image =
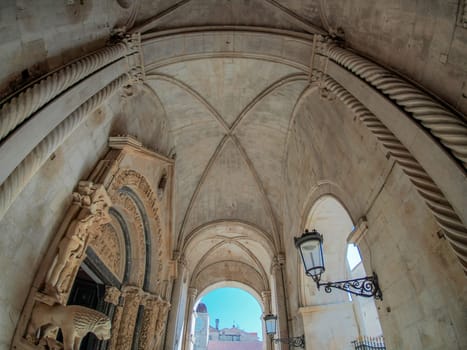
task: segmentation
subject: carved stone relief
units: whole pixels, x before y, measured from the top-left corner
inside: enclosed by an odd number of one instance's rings
[[[122,290],[122,295],[124,299],[123,303],[123,307],[119,330],[118,334],[117,339],[116,349],[131,349],[133,338],[133,332],[134,332],[137,315],[140,303],[144,295],[143,291],[139,288],[134,286],[125,286]]]
[[[114,305],[119,305],[119,302],[121,294],[120,290],[118,288],[111,286],[107,286],[106,289],[104,301],[107,303]]]
[[[158,318],[156,324],[156,335],[155,333],[156,339],[156,349],[160,349],[161,343],[163,337],[167,322],[167,318],[169,310],[171,305],[168,301],[162,301],[159,309],[159,313]]]
[[[144,297],[144,306],[143,323],[140,336],[139,345],[139,349],[153,349],[155,344],[155,335],[157,319],[159,312],[159,308],[162,301],[160,297],[150,294]]]
[[[89,332],[95,333],[99,339],[109,339],[108,349],[130,349],[134,342],[133,337],[136,321],[140,322],[140,337],[136,341],[140,349],[155,349],[161,345],[170,304],[161,298],[162,281],[166,281],[171,270],[169,260],[163,258],[164,240],[159,207],[161,203],[147,179],[135,170],[118,168],[128,153],[116,150],[109,152],[110,158],[99,163],[91,177],[95,182],[81,181],[73,197],[73,202],[53,243],[49,255],[45,258],[23,311],[12,346],[16,349],[35,349],[48,350],[78,349],[82,337]],[[126,259],[131,258],[131,283],[120,290],[114,286],[107,286],[104,301],[114,306],[108,309],[112,319],[94,310],[83,307],[65,305],[81,264],[86,257],[86,249],[90,245],[97,259],[122,282],[125,274]],[[109,207],[121,212],[123,219],[128,226],[123,233],[120,218],[109,214]],[[147,263],[151,264],[149,289],[143,290]],[[156,249],[150,249],[152,256],[150,262],[146,260],[147,237]],[[64,344],[56,340],[59,328],[64,336]],[[145,311],[138,317],[142,305]],[[97,180],[105,185],[96,184]],[[131,252],[131,257],[125,256]]]
[[[163,248],[162,228],[159,207],[160,203],[150,184],[143,175],[131,169],[120,169],[115,176],[109,187],[109,193],[114,203],[118,204],[130,212],[132,217],[139,218],[134,222],[138,222],[138,237],[144,237],[143,227],[143,223],[136,207],[132,199],[119,191],[124,187],[128,187],[134,190],[141,199],[147,212],[148,218],[150,224],[152,252],[151,271],[152,275],[157,277],[152,286],[152,290],[160,292],[162,277],[164,273],[164,265],[162,264]],[[138,244],[145,244],[145,242],[141,242]],[[138,285],[140,280],[141,276],[139,276]]]
[[[103,186],[93,184],[92,182],[82,181],[78,187],[78,191],[73,194],[74,204],[79,205],[82,209],[75,220],[72,221],[65,235],[61,240],[58,246],[58,251],[51,266],[48,271],[43,292],[47,295],[56,299],[59,304],[65,304],[73,282],[80,265],[84,258],[86,248],[91,240],[95,238],[100,231],[100,227],[110,221],[108,210],[111,204],[110,200]]]
[[[146,255],[145,247],[146,245],[143,221],[138,209],[133,200],[127,194],[119,192],[114,192],[110,194],[114,205],[119,206],[125,210],[128,218],[131,218],[132,222],[133,232],[131,234],[134,252],[138,258],[132,260],[132,277],[130,278],[131,282],[139,286],[143,286],[145,269],[145,253]]]
[[[27,338],[33,343],[38,344],[42,337],[43,341],[49,348],[52,343],[54,347],[60,345],[55,339],[55,331],[60,328],[63,335],[63,344],[64,350],[79,350],[82,338],[89,332],[94,333],[98,339],[105,340],[109,339],[111,334],[111,323],[109,318],[105,315],[97,311],[81,306],[73,305],[71,306],[57,305],[50,306],[39,302],[34,308],[27,332]],[[40,329],[39,338],[35,336]]]
[[[90,244],[103,263],[121,280],[123,279],[125,264],[125,253],[123,237],[122,233],[117,231],[115,224],[109,223],[101,226],[101,234],[93,239]]]

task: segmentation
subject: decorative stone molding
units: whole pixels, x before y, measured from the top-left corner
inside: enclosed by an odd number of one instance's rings
[[[155,334],[156,328],[157,318],[159,314],[159,309],[162,301],[160,297],[152,294],[148,294],[143,300],[144,304],[143,322],[139,342],[139,349],[154,349],[155,339]]]
[[[4,138],[18,126],[36,112],[63,92],[100,69],[125,56],[128,68],[127,74],[116,79],[84,103],[35,146],[31,145],[32,151],[26,156],[27,149],[22,157],[26,157],[22,160],[15,163],[16,168],[8,167],[3,176],[0,191],[0,219],[16,197],[35,173],[81,122],[84,118],[120,87],[127,84],[132,85],[141,83],[144,79],[144,67],[140,43],[140,35],[137,33],[117,38],[113,44],[73,62],[69,65],[45,77],[30,87],[19,93],[15,96],[3,102],[0,111],[0,141]]]
[[[159,350],[163,349],[161,347],[162,343],[161,342],[164,335],[165,327],[167,323],[167,318],[171,305],[168,301],[162,300],[160,304],[159,312],[158,317],[156,324],[156,330],[155,334],[156,340],[156,344],[155,349],[159,349]]]
[[[116,175],[109,189],[109,192],[115,193],[123,187],[126,186],[131,186],[137,189],[140,193],[144,195],[144,199],[148,204],[151,211],[149,214],[152,217],[159,223],[160,221],[158,203],[158,199],[145,177],[139,173],[133,170],[129,169],[120,169]]]
[[[194,287],[189,287],[188,290],[188,294],[189,300],[194,302],[194,300],[198,294],[198,290]]]
[[[122,41],[126,46],[127,50],[127,54],[126,57],[128,62],[130,79],[130,84],[138,84],[143,82],[145,78],[144,66],[142,53],[141,48],[141,37],[140,33],[134,33],[130,34],[124,34]]]
[[[168,263],[168,276],[169,280],[174,280],[177,278],[178,270],[178,265],[176,260],[170,260]]]
[[[134,330],[138,311],[140,304],[144,296],[144,292],[140,288],[133,286],[126,286],[122,288],[122,295],[124,299],[122,313],[119,330],[118,334],[116,334],[117,340],[115,349],[131,349],[132,345],[133,335]]]
[[[134,251],[138,253],[139,259],[132,260],[132,270],[130,282],[138,286],[143,287],[146,267],[145,264],[146,248],[146,244],[143,220],[141,214],[132,198],[125,193],[113,190],[108,192],[114,205],[122,208],[126,211],[129,218],[131,218],[132,224],[134,229],[131,235],[134,248]]]
[[[0,140],[7,136],[15,127],[31,116],[35,112],[62,92],[92,73],[127,54],[127,47],[123,41],[101,49],[83,57],[46,76],[31,86],[18,93],[14,96],[2,103],[0,111]]]
[[[440,227],[445,230],[447,238],[459,259],[465,272],[467,272],[467,229],[441,191],[424,169],[392,132],[373,114],[356,99],[346,90],[331,78],[327,77],[325,81],[326,88],[333,92],[359,119],[376,137],[378,140],[394,159],[415,187],[418,192],[424,200]]]
[[[78,191],[73,194],[74,204],[82,208],[77,218],[72,221],[65,235],[61,240],[58,246],[58,251],[51,266],[48,271],[45,283],[44,293],[55,298],[58,303],[65,304],[81,262],[84,260],[86,247],[88,246],[89,242],[99,231],[99,226],[107,223],[110,219],[108,212],[111,203],[103,185],[96,185],[91,182],[81,181],[78,187]]]
[[[279,270],[284,266],[286,261],[285,259],[285,255],[280,253],[273,258],[271,266],[271,273],[274,273]]]
[[[116,79],[79,107],[33,149],[33,150],[16,168],[0,186],[0,220],[14,201],[34,175],[49,158],[54,151],[63,143],[91,112],[98,108],[101,104],[113,94],[128,81],[128,77],[124,75]]]
[[[125,243],[121,234],[115,230],[114,226],[110,223],[101,226],[101,233],[99,237],[96,236],[89,244],[100,259],[115,276],[122,280],[125,272]]]
[[[271,291],[267,290],[269,291],[263,291],[261,292],[261,296],[264,307],[264,311],[266,314],[270,314],[271,312]]]
[[[360,241],[364,238],[368,231],[368,222],[366,218],[367,217],[361,217],[357,222],[354,229],[349,235],[347,239],[347,243],[351,243],[354,244],[359,245]]]
[[[108,349],[111,350],[116,350],[117,346],[118,336],[120,332],[120,328],[123,312],[123,302],[121,306],[120,303],[116,305],[113,316],[112,323],[112,334],[108,344]],[[119,302],[121,299],[123,298],[119,298]]]
[[[443,145],[449,150],[453,157],[461,163],[466,170],[467,166],[467,126],[464,120],[449,110],[429,95],[414,85],[390,71],[364,58],[353,52],[341,47],[334,41],[323,38],[320,48],[320,52],[336,63],[357,75],[384,95],[405,111],[424,127],[428,131]]]

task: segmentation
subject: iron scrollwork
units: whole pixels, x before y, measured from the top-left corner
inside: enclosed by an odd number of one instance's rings
[[[278,343],[282,343],[290,345],[292,347],[306,348],[305,347],[305,340],[304,335],[302,335],[298,337],[288,338],[272,338],[272,339],[276,344]]]
[[[375,299],[382,300],[382,293],[379,286],[377,276],[374,272],[374,275],[356,279],[333,282],[327,282],[321,283],[318,281],[316,281],[318,288],[324,285],[325,293],[331,293],[332,289],[330,288],[336,288],[348,292],[352,294],[361,296],[366,297],[375,297]]]

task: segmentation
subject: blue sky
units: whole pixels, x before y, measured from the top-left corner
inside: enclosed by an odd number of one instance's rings
[[[215,318],[220,319],[219,328],[224,328],[231,327],[235,323],[239,328],[249,332],[257,332],[260,340],[262,337],[262,321],[261,317],[262,313],[260,306],[254,297],[247,292],[237,288],[221,288],[213,291],[204,296],[201,300],[207,307],[210,319],[211,326],[215,327]]]

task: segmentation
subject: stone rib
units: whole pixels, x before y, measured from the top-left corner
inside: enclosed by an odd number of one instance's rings
[[[129,76],[126,74],[117,78],[80,106],[42,140],[14,170],[0,187],[0,220],[8,209],[30,180],[52,154],[65,140],[81,123],[85,118],[88,115],[97,108],[107,99],[128,82]]]
[[[349,70],[363,79],[385,95],[408,113],[424,127],[442,144],[446,147],[455,158],[459,160],[465,169],[467,168],[467,126],[465,122],[461,117],[457,116],[435,100],[412,84],[393,73],[378,65],[352,52],[332,44],[326,49],[326,54],[333,61]]]
[[[467,229],[437,186],[423,168],[418,162],[387,127],[359,101],[340,85],[330,77],[325,77],[324,82],[326,88],[337,96],[359,119],[376,137],[378,140],[389,153],[407,176],[423,199],[434,216],[440,227],[445,231],[445,235],[459,259],[463,267],[465,273],[467,273]]]
[[[0,141],[4,138],[21,123],[47,103],[64,91],[87,76],[108,64],[124,56],[127,52],[127,47],[122,41],[120,43],[103,48],[68,65],[41,80],[5,102],[1,107],[0,112]]]

